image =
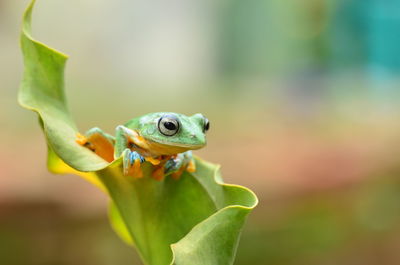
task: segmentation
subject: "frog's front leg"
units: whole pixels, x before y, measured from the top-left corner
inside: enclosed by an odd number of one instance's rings
[[[116,127],[116,133],[114,151],[114,158],[118,158],[123,155],[123,171],[124,175],[128,175],[140,178],[143,176],[142,169],[141,171],[140,165],[145,161],[144,157],[137,152],[131,150],[131,146],[133,143],[133,139],[135,136],[134,132],[130,129],[121,125]]]
[[[193,159],[192,153],[191,151],[187,151],[187,152],[177,154],[177,156],[168,160],[165,164],[165,175],[171,174],[172,178],[178,179],[186,169],[189,172],[194,172],[195,170],[195,165]]]

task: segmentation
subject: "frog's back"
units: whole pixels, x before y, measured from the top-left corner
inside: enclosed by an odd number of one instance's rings
[[[130,129],[139,129],[145,124],[151,122],[153,122],[158,119],[157,118],[162,116],[163,114],[163,112],[157,112],[153,113],[149,113],[132,119],[125,123],[124,126]]]
[[[134,118],[125,123],[124,126],[130,129],[138,129],[140,126],[140,117],[135,117],[137,118]]]

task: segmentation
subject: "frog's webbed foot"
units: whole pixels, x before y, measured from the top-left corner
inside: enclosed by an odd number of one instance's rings
[[[104,132],[100,128],[95,127],[87,131],[84,135],[77,133],[76,138],[76,143],[87,148],[110,163],[114,160],[113,154],[114,152],[114,145],[115,141],[114,137]]]
[[[125,149],[122,154],[123,158],[123,171],[124,175],[127,175],[139,178],[143,177],[143,173],[141,168],[141,164],[145,161],[145,158],[138,153],[129,149]]]
[[[182,174],[184,170],[183,163],[184,162],[180,155],[178,155],[174,158],[172,158],[168,160],[165,164],[164,169],[164,174],[167,175],[172,174],[170,175],[174,178],[179,178],[181,174]]]
[[[178,180],[185,170],[189,172],[193,172],[195,171],[195,167],[191,151],[188,151],[183,153],[177,154],[177,156],[168,160],[165,164],[164,168],[164,174],[167,175],[171,174],[171,177]]]

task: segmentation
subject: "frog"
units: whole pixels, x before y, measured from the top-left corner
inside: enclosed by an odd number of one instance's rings
[[[154,112],[134,118],[122,125],[118,125],[115,130],[115,136],[109,134],[97,127],[92,128],[82,135],[79,132],[76,137],[76,143],[88,149],[109,162],[122,157],[122,170],[124,175],[139,178],[143,178],[142,164],[149,161],[154,167],[152,177],[157,180],[161,180],[166,176],[170,175],[175,179],[179,179],[184,171],[192,172],[196,171],[192,150],[196,150],[206,146],[206,133],[210,127],[210,122],[203,114],[199,113],[189,116],[182,114],[171,112]]]

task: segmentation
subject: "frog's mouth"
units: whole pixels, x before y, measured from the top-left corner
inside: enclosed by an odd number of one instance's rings
[[[153,143],[152,144],[167,146],[171,147],[184,148],[191,150],[195,150],[204,147],[204,145],[200,145],[186,144],[170,142],[163,142],[152,139],[146,141]]]
[[[150,140],[147,140],[147,146],[150,148],[147,150],[154,154],[161,155],[171,155],[188,151],[189,150],[194,150],[199,149],[204,146],[196,145],[189,145],[170,143],[162,143]]]
[[[171,155],[184,152],[190,150],[195,150],[204,147],[204,145],[194,145],[177,143],[167,142],[169,143],[163,142],[161,142],[154,139],[146,139],[138,134],[138,133],[134,131],[135,133],[134,137],[131,139],[135,145],[146,151],[151,154],[156,156],[159,155]]]

